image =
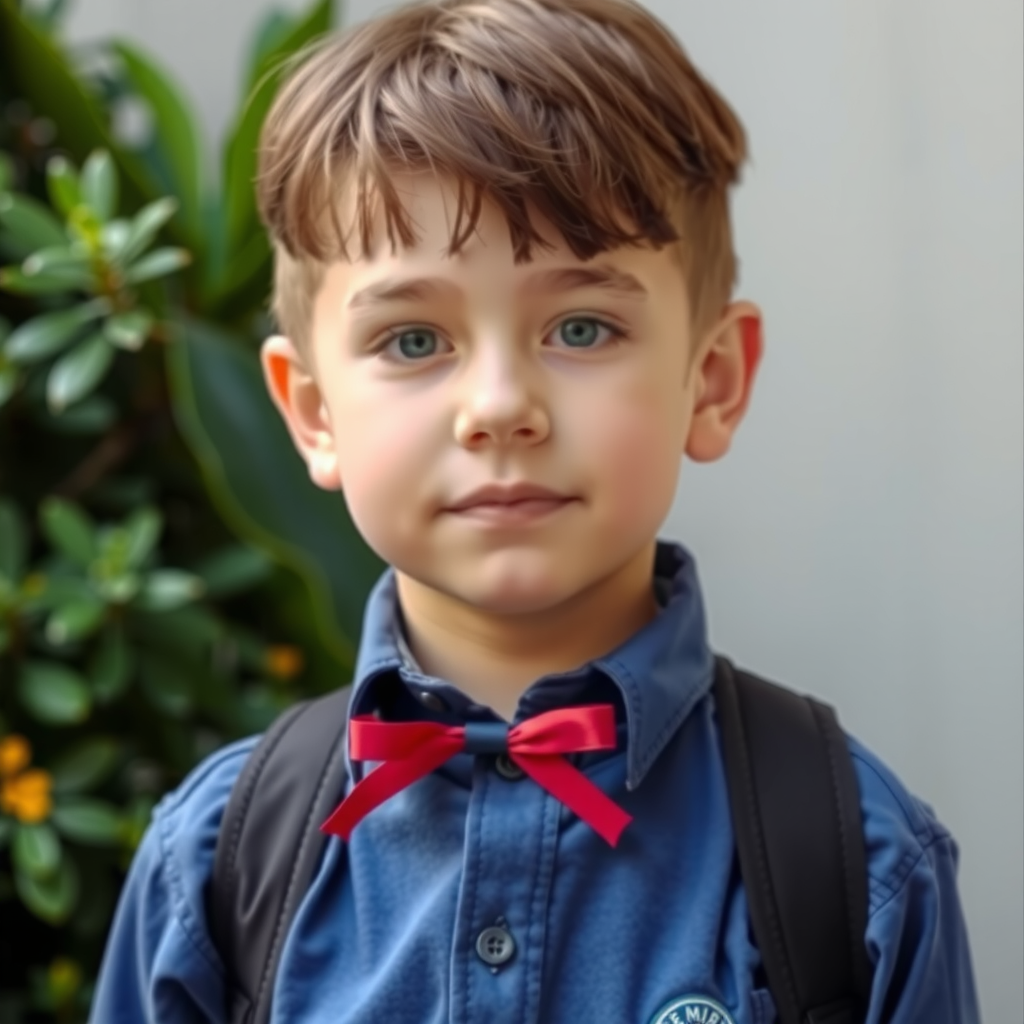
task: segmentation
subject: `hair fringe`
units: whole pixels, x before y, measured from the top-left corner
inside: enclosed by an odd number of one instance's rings
[[[727,193],[747,156],[745,133],[733,110],[693,65],[667,27],[633,0],[428,0],[412,3],[349,30],[326,36],[287,62],[288,76],[264,124],[260,144],[256,202],[276,250],[272,309],[281,328],[301,345],[307,335],[312,300],[328,261],[350,258],[354,234],[363,257],[371,250],[375,212],[380,211],[391,250],[413,244],[417,237],[391,178],[396,170],[429,170],[458,180],[458,203],[447,253],[456,255],[473,234],[485,199],[496,202],[507,220],[516,263],[530,260],[534,245],[546,246],[529,215],[534,209],[551,222],[580,260],[622,245],[679,243],[696,323],[717,315],[736,282]],[[354,194],[354,222],[344,226],[340,199]]]

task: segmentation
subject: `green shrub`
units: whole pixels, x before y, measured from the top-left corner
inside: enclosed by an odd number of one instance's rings
[[[30,15],[11,0],[0,0],[0,357],[0,918],[0,1020],[7,1024],[83,1021],[119,886],[156,801],[204,756],[231,739],[261,730],[288,703],[348,681],[366,593],[383,568],[351,524],[342,498],[313,488],[263,388],[256,349],[268,326],[269,248],[257,219],[252,189],[257,134],[278,83],[280,62],[331,25],[335,13],[325,1],[295,19],[276,13],[259,29],[249,63],[243,104],[225,143],[219,182],[208,182],[200,132],[174,81],[125,42],[110,43],[104,72],[86,75],[63,53],[52,32],[60,3]],[[149,106],[153,131],[130,146],[111,131],[116,107],[130,98]]]

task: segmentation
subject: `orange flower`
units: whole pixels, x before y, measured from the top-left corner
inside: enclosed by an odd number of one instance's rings
[[[10,735],[0,739],[0,778],[6,778],[24,770],[31,761],[31,747],[27,739],[19,735]]]
[[[290,679],[296,676],[304,666],[304,659],[301,650],[293,646],[282,645],[268,647],[265,657],[265,663],[268,671],[274,676],[281,679]]]
[[[31,746],[25,738],[17,735],[11,735],[0,739],[0,811],[13,816],[25,824],[33,824],[46,820],[52,808],[52,779],[49,773],[41,769],[31,769],[27,767],[31,760]]]

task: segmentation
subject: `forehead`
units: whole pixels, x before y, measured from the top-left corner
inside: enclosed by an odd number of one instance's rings
[[[505,286],[518,282],[552,291],[592,285],[626,297],[645,297],[664,266],[669,265],[674,290],[680,283],[678,246],[670,245],[657,250],[647,245],[624,246],[602,252],[587,260],[579,259],[554,225],[535,206],[527,205],[531,226],[541,242],[531,244],[529,259],[517,263],[506,213],[484,192],[474,229],[455,253],[450,252],[458,220],[459,182],[453,177],[424,172],[398,172],[389,179],[409,220],[414,236],[408,243],[389,238],[383,202],[377,194],[368,197],[368,236],[366,250],[358,243],[358,204],[354,188],[344,192],[339,204],[340,223],[350,243],[348,257],[332,264],[327,272],[337,285],[344,282],[350,308],[363,307],[378,299],[420,298],[429,290],[420,283],[425,277],[485,278],[499,269]]]

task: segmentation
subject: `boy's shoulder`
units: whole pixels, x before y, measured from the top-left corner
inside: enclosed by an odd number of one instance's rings
[[[176,863],[186,872],[207,875],[211,871],[217,836],[230,793],[246,761],[259,742],[261,733],[231,743],[219,749],[202,760],[177,787],[166,794],[154,808],[152,827],[159,837],[161,857]]]
[[[942,824],[929,804],[913,794],[890,767],[861,741],[847,733],[848,744],[860,791],[869,882],[869,912],[873,915],[896,896],[916,869],[924,867],[930,853],[941,847],[956,861],[959,852],[950,831]]]

